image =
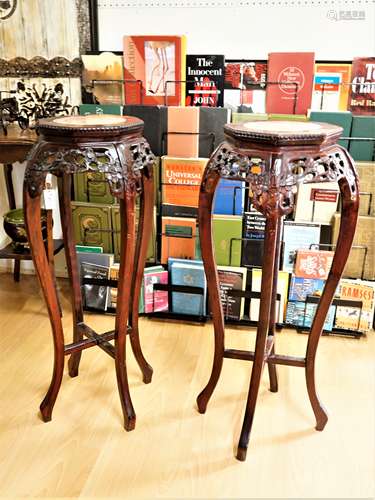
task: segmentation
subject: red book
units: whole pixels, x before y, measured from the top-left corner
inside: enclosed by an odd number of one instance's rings
[[[186,57],[185,36],[151,36],[124,36],[124,79],[134,81],[124,83],[126,104],[162,105],[166,104],[178,106],[184,104],[185,86],[180,82],[185,79]],[[137,81],[142,82],[142,86]]]
[[[295,265],[295,277],[318,279],[327,279],[330,268],[332,263],[334,252],[330,251],[314,250],[298,250]]]
[[[266,102],[266,112],[278,114],[306,114],[311,105],[314,73],[314,64],[315,54],[311,52],[297,52],[295,53],[270,53],[268,63],[268,75],[267,80],[270,82],[279,82],[275,84],[272,83],[267,85]],[[295,94],[297,93],[296,107],[294,108]]]
[[[154,272],[149,272],[144,274],[144,295],[145,313],[149,313],[168,310],[168,292],[160,290],[154,290],[154,284],[160,283],[163,284],[168,284],[168,271],[156,271]]]
[[[369,57],[365,58],[353,58],[352,73],[349,97],[348,106],[348,110],[357,115],[374,115],[375,111],[375,57]]]

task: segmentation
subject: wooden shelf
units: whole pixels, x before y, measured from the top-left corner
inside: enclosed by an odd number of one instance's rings
[[[27,250],[16,252],[11,243],[6,246],[0,250],[0,259],[28,260],[32,260],[31,253]],[[54,255],[55,255],[62,250],[64,246],[63,244],[63,240],[59,239],[56,239],[53,241],[54,245]]]

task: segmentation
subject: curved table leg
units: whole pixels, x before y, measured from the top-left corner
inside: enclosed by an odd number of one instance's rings
[[[73,225],[71,205],[71,175],[66,174],[58,178],[59,189],[59,202],[62,227],[66,260],[72,291],[71,297],[73,318],[73,342],[77,342],[83,339],[83,335],[78,328],[78,324],[83,322],[83,318],[82,299],[79,276],[78,264],[75,246],[75,240],[73,232]],[[68,362],[69,374],[72,378],[78,375],[79,365],[82,351],[72,353]]]
[[[210,165],[210,161],[206,168],[201,186],[199,200],[199,208],[198,217],[202,257],[207,281],[207,287],[213,319],[215,340],[214,355],[212,371],[207,385],[199,395],[197,399],[198,409],[200,413],[205,413],[208,402],[217,384],[222,368],[224,352],[224,322],[223,313],[220,296],[218,275],[216,268],[214,252],[214,247],[212,235],[212,210],[215,191],[218,182],[220,178],[216,172],[211,172],[206,176]]]
[[[241,432],[237,454],[237,459],[241,461],[245,461],[249,439],[254,416],[264,362],[268,331],[270,318],[271,306],[273,295],[270,291],[272,290],[274,278],[275,256],[277,243],[278,225],[278,215],[277,210],[273,210],[267,217],[265,234],[263,266],[261,288],[260,308],[255,349],[254,360],[252,368],[250,384],[243,425]]]
[[[352,160],[345,150],[340,150],[345,156],[349,176],[345,175],[339,180],[339,184],[342,197],[342,205],[340,229],[335,253],[330,272],[328,277],[320,300],[316,312],[309,336],[306,354],[306,367],[305,371],[308,394],[316,419],[316,430],[322,431],[327,423],[328,417],[326,411],[321,403],[317,394],[315,380],[315,361],[317,349],[326,316],[330,306],[350,252],[355,232],[359,207],[359,192],[357,176],[355,170]],[[349,184],[347,177],[351,177],[355,179],[353,184]]]
[[[40,212],[41,207],[40,200],[40,194],[35,197],[30,197],[27,185],[24,185],[24,203],[25,223],[32,256],[34,264],[41,286],[47,306],[53,334],[54,348],[54,365],[52,379],[47,393],[40,406],[42,418],[46,422],[51,420],[53,408],[60,388],[63,374],[64,364],[64,339],[58,299],[54,281],[48,261],[42,235]]]
[[[275,352],[275,325],[277,321],[276,316],[277,292],[278,275],[279,269],[280,260],[281,218],[279,218],[277,222],[277,229],[275,255],[275,261],[273,281],[272,290],[272,300],[270,314],[270,320],[269,325],[268,336],[274,337],[273,341],[273,345],[270,353],[272,356]],[[278,382],[277,369],[275,364],[268,363],[268,368],[270,384],[270,392],[278,392]]]
[[[154,203],[154,188],[152,176],[148,177],[144,172],[142,178],[142,191],[140,195],[140,210],[138,226],[138,232],[134,266],[137,271],[133,275],[131,306],[131,311],[129,321],[130,329],[130,339],[132,350],[143,375],[143,383],[150,383],[152,379],[153,369],[147,362],[143,354],[140,342],[138,325],[139,307],[139,301],[148,247],[149,239],[152,232]]]
[[[118,285],[117,307],[115,327],[115,363],[118,387],[124,418],[124,426],[127,431],[133,430],[136,422],[136,417],[130,396],[127,373],[126,360],[126,338],[129,315],[129,309],[131,289],[135,250],[135,192],[124,192],[125,200],[120,199],[121,233],[121,252]]]

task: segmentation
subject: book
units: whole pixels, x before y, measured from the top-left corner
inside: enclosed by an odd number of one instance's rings
[[[294,217],[295,221],[302,221],[315,222],[330,223],[334,214],[337,210],[340,190],[337,182],[323,182],[321,183],[313,183],[299,184],[297,194]]]
[[[148,142],[153,153],[158,157],[163,155],[166,151],[165,145],[167,140],[168,120],[167,106],[155,105],[156,106],[147,105],[125,105],[123,108],[123,114],[126,116],[134,116],[143,120],[144,124],[144,128],[143,135]]]
[[[308,117],[305,115],[301,114],[297,114],[283,113],[284,114],[278,113],[269,113],[268,116],[268,120],[273,121],[308,121]]]
[[[339,108],[341,83],[342,77],[340,73],[330,72],[332,73],[324,73],[316,72],[314,76],[314,84],[311,108],[315,110],[328,111],[337,111]]]
[[[224,127],[225,124],[230,122],[231,114],[231,110],[226,108],[206,107],[201,107],[199,113],[199,156],[202,157],[209,158],[217,147],[225,140]]]
[[[116,202],[116,198],[111,193],[109,185],[105,177],[104,173],[91,171],[79,173],[73,176],[74,190],[74,197],[75,201],[86,202],[91,202],[97,204],[112,204]]]
[[[82,268],[82,262],[108,268],[108,269],[113,265],[114,261],[114,255],[110,253],[104,253],[81,251],[77,250],[77,260],[79,279],[82,285],[82,276],[81,272]]]
[[[343,273],[343,277],[352,278],[361,278],[369,280],[375,280],[375,240],[373,235],[375,224],[375,216],[359,216],[358,219],[353,242],[353,246],[350,253]],[[340,213],[336,213],[333,218],[333,244],[337,242],[341,217]]]
[[[75,245],[76,252],[87,253],[103,253],[103,248],[99,246],[89,246],[79,245]]]
[[[106,311],[108,298],[109,288],[108,286],[95,285],[83,284],[81,287],[85,307]],[[82,279],[88,278],[103,279],[108,279],[109,273],[109,267],[102,266],[95,264],[86,262],[82,262],[81,267],[81,275]]]
[[[321,93],[323,86],[322,84],[325,83],[324,88],[324,94],[331,92],[338,93],[338,97],[337,108],[328,110],[333,111],[346,111],[348,102],[349,90],[349,84],[351,80],[351,76],[352,64],[340,63],[336,63],[317,63],[315,66],[315,77],[318,75],[322,77],[337,75],[339,76],[339,87],[336,91],[336,88],[329,90],[330,85],[336,86],[336,82],[323,82],[320,78],[320,82],[315,81],[314,90],[313,103],[320,104],[321,102]],[[331,108],[330,96],[323,95],[323,109],[327,111],[327,104]],[[318,84],[321,88],[316,88]],[[320,109],[320,105],[319,107],[313,109]]]
[[[234,215],[242,215],[244,210],[245,192],[245,182],[240,181],[221,178],[215,192],[215,196],[213,210],[213,214]]]
[[[334,252],[332,251],[298,249],[296,254],[295,273],[296,277],[316,279],[327,279],[333,260]]]
[[[241,320],[244,315],[244,298],[242,297],[231,296],[229,291],[236,290],[240,290],[245,291],[246,287],[247,268],[238,267],[218,266],[217,269],[219,281],[220,298],[224,316],[227,319]]]
[[[295,259],[297,250],[302,249],[309,249],[313,245],[319,245],[321,242],[321,225],[317,223],[306,223],[290,221],[284,221],[283,230],[283,241],[284,249],[283,247],[282,269],[285,271],[292,272],[294,267]]]
[[[263,263],[264,247],[264,241],[266,221],[266,217],[260,213],[255,211],[251,211],[249,212],[245,212],[243,216],[243,235],[242,248],[241,265],[244,267],[262,267]]]
[[[114,205],[111,210],[111,215],[113,231],[113,252],[114,250],[115,261],[120,261],[121,241],[121,228],[120,209],[118,205]],[[151,231],[149,238],[148,246],[146,256],[146,262],[155,262],[156,260],[157,249],[156,248],[157,244],[156,237],[156,207],[154,207],[153,214],[153,221]],[[136,233],[138,228],[139,218],[139,206],[136,206]]]
[[[134,82],[125,82],[125,104],[133,104],[158,105],[183,105],[185,100],[185,84],[179,82],[185,81],[186,67],[186,36],[149,35],[147,36],[124,36],[124,54],[125,80],[138,80],[142,81],[142,87]]]
[[[352,68],[351,83],[349,93],[348,109],[355,115],[373,115],[375,110],[375,57],[357,57],[353,59]]]
[[[169,257],[173,257],[187,259],[194,259],[195,255],[195,248],[196,244],[195,240],[196,236],[196,219],[190,218],[162,217],[161,257],[161,263],[166,265]]]
[[[154,312],[168,311],[168,291],[160,290],[154,290],[154,285],[158,283],[163,284],[168,284],[168,271],[160,269],[160,265],[153,268],[146,268],[144,275],[144,312],[147,314]]]
[[[359,215],[375,215],[375,162],[356,162],[356,168],[359,179],[360,191],[360,208]]]
[[[307,296],[321,296],[325,285],[325,280],[321,279],[298,277],[293,274],[290,281],[289,292],[289,301],[306,301]]]
[[[172,285],[179,285],[202,288],[203,293],[202,295],[183,292],[172,292],[172,312],[178,314],[183,314],[197,316],[206,316],[206,303],[207,287],[205,274],[203,264],[192,263],[185,260],[185,262],[167,262],[170,268],[171,280]]]
[[[350,136],[354,138],[375,138],[375,116],[354,116],[353,119],[352,127]],[[356,161],[375,161],[375,143],[372,141],[358,141],[351,139],[349,147],[349,152]]]
[[[279,271],[278,273],[277,292],[280,296],[280,301],[277,300],[276,309],[276,323],[283,323],[286,312],[288,297],[289,279],[290,275],[289,272]],[[261,292],[262,269],[252,268],[251,290],[255,292]],[[260,299],[256,298],[252,298],[250,302],[250,312],[249,316],[251,321],[258,321],[259,317],[260,303]]]
[[[224,101],[225,107],[229,107],[237,112],[247,110],[256,113],[265,113],[265,94],[267,75],[267,61],[241,61],[232,60],[225,63]]]
[[[351,112],[345,111],[338,111],[334,112],[330,111],[311,111],[309,116],[311,121],[322,122],[333,124],[342,127],[343,129],[342,137],[350,137],[351,135],[352,122],[353,118]],[[345,148],[349,148],[349,141],[344,139],[339,139],[338,143]]]
[[[113,253],[112,234],[111,209],[111,205],[102,205],[90,203],[78,202],[72,202],[72,212],[74,235],[76,244],[102,247],[104,253]]]
[[[107,310],[110,309],[116,309],[117,305],[117,300],[118,288],[116,287],[109,287],[107,305]],[[114,263],[110,266],[109,271],[109,279],[111,280],[118,281],[119,275],[119,268],[120,264],[118,263]]]
[[[268,80],[272,82],[279,82],[276,84],[270,84],[267,86],[266,99],[266,113],[273,113],[306,114],[311,105],[313,83],[314,67],[314,58],[315,56],[313,52],[275,52],[268,55]],[[296,105],[294,106],[296,94]]]
[[[231,266],[240,267],[241,261],[241,254],[242,222],[242,217],[238,216],[224,215],[214,215],[212,223],[213,237],[215,252],[215,256],[217,265],[226,266]]]
[[[245,123],[251,121],[263,121],[268,120],[268,115],[264,113],[251,113],[241,112],[243,113],[236,112],[232,112],[231,117],[232,115],[232,123]]]
[[[289,302],[287,306],[285,323],[295,325],[293,326],[310,328],[314,319],[317,307],[317,304],[313,303],[298,301]],[[336,310],[336,306],[331,305],[328,312],[323,328],[324,331],[332,331],[335,315]]]
[[[82,102],[87,104],[110,105],[123,105],[123,57],[110,52],[104,52],[97,55],[87,55],[83,54],[81,57],[83,66],[82,71]],[[116,82],[110,80],[121,80]],[[108,113],[111,114],[119,114],[117,113]]]
[[[105,104],[101,105],[97,104],[83,104],[79,106],[79,114],[83,116],[90,115],[100,115],[104,114],[117,115],[123,115],[123,106],[115,104]]]
[[[375,283],[369,281],[359,280],[341,279],[336,294],[340,299],[349,300],[362,301],[362,306],[358,316],[351,311],[354,314],[349,314],[347,319],[345,316],[345,308],[340,308],[336,322],[336,326],[340,328],[346,328],[350,322],[350,327],[365,332],[371,330],[373,326],[375,303]],[[358,318],[358,322],[355,325],[356,320]]]
[[[199,113],[200,109],[196,107],[186,107],[168,106],[168,112],[167,155],[175,157],[194,158],[198,157],[199,151]]]
[[[162,203],[165,204],[198,208],[199,193],[202,176],[208,160],[205,158],[199,158],[195,159],[164,156],[161,160],[162,190]]]
[[[224,102],[224,55],[186,55],[186,94],[185,105],[189,106],[214,107],[223,106]]]
[[[361,311],[360,307],[354,306],[344,306],[338,305],[336,309],[336,314],[334,327],[346,330],[356,331],[360,331],[360,319]]]

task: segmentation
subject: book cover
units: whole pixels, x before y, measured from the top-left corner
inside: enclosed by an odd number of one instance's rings
[[[199,192],[202,176],[208,160],[204,158],[191,159],[165,156],[161,158],[162,181],[162,203],[165,204],[198,208]]]
[[[72,202],[72,209],[73,225],[76,244],[94,246],[99,246],[103,248],[103,252],[108,253],[113,253],[112,234],[111,211],[111,206],[85,203],[81,202]]]
[[[360,310],[358,330],[365,332],[371,330],[373,326],[375,303],[375,282],[360,280],[341,279],[336,294],[340,299],[360,301],[362,302],[362,309]],[[344,314],[345,310],[340,308],[340,315],[338,319],[338,324],[345,322]]]
[[[168,284],[168,271],[162,271],[157,269],[153,270],[145,270],[144,277],[144,309],[145,313],[168,311],[168,291],[158,290],[154,290],[154,285],[157,283],[164,284]]]
[[[76,245],[75,244],[76,252],[87,253],[103,253],[103,247],[91,246]]]
[[[231,296],[230,293],[231,290],[245,290],[246,286],[247,268],[236,267],[218,266],[217,270],[219,279],[220,297],[223,313],[225,318],[239,320],[243,318],[244,312],[244,298]]]
[[[173,257],[187,259],[195,259],[196,233],[196,219],[188,218],[184,218],[162,217],[161,259],[161,263],[166,264],[169,257]]]
[[[305,301],[308,296],[321,296],[325,285],[325,280],[323,279],[305,278],[292,275],[289,288],[289,301]]]
[[[251,211],[249,212],[245,212],[243,218],[243,235],[242,248],[241,265],[245,267],[262,267],[263,263],[264,247],[264,237],[265,233],[266,217],[260,213],[255,211]]]
[[[342,137],[350,137],[351,135],[352,122],[353,118],[351,112],[345,111],[338,111],[334,112],[330,111],[310,111],[310,121],[323,122],[333,124],[342,127],[343,129]],[[344,147],[347,148],[349,147],[349,141],[345,139],[341,139],[337,142]]]
[[[342,77],[340,73],[324,73],[316,72],[314,76],[314,83],[311,107],[310,109],[326,111],[337,111],[339,108],[341,84]]]
[[[308,250],[300,249],[297,250],[295,268],[295,275],[302,278],[321,279],[327,279],[332,264],[334,253],[333,251],[315,250]]]
[[[199,151],[199,113],[200,109],[196,107],[186,107],[168,106],[168,122],[167,155],[173,157],[194,158],[198,157]]]
[[[356,168],[359,179],[360,191],[360,208],[359,215],[375,215],[375,162],[360,162],[356,161]]]
[[[125,104],[133,104],[158,105],[183,105],[185,100],[185,84],[179,82],[185,80],[186,68],[186,41],[185,36],[164,36],[150,35],[146,36],[124,36],[124,54],[125,80],[138,80],[142,81],[142,87],[132,82],[125,82]]]
[[[337,210],[340,190],[337,182],[324,182],[322,183],[313,183],[299,184],[297,194],[294,217],[295,221],[317,222],[326,223],[331,223],[333,215]]]
[[[298,114],[282,113],[284,114],[278,113],[269,113],[268,116],[268,120],[273,121],[308,121],[308,117],[306,115]]]
[[[265,113],[265,103],[266,87],[265,83],[267,79],[267,61],[240,61],[232,60],[225,63],[224,102],[225,106],[233,109],[233,111],[239,112],[247,110],[256,113]]]
[[[332,111],[346,111],[348,102],[349,90],[351,78],[352,65],[343,63],[317,63],[315,66],[315,76],[318,75],[324,76],[329,75],[339,75],[340,81],[338,92],[338,107]],[[321,89],[317,89],[315,85],[314,91],[320,94],[312,99],[321,100]],[[334,82],[331,83],[326,83],[324,91],[325,93],[329,84],[335,86]],[[323,96],[323,107],[328,103]],[[332,92],[336,92],[336,89],[332,89]],[[314,85],[319,84],[316,81]],[[321,80],[320,84],[322,84]]]
[[[186,55],[186,93],[185,106],[214,107],[223,106],[224,102],[223,93],[224,95],[224,55]]]
[[[375,116],[353,116],[353,122],[350,136],[354,138],[375,138]],[[350,141],[349,152],[356,161],[375,161],[374,141],[357,141],[354,139]]]
[[[199,114],[199,157],[209,158],[217,147],[225,140],[224,129],[224,125],[230,122],[231,114],[231,110],[224,108],[201,107]]]
[[[85,307],[95,308],[96,309],[105,311],[107,308],[107,303],[109,290],[109,286],[103,286],[85,284],[81,286]],[[103,279],[108,279],[109,273],[109,267],[102,266],[86,262],[83,261],[81,265],[81,275],[82,279],[88,278]]]
[[[375,280],[375,240],[374,235],[375,217],[371,216],[359,216],[358,219],[352,247],[343,273],[343,277],[350,278],[363,278],[369,280]],[[336,213],[333,218],[333,236],[332,240],[334,244],[337,242],[341,217],[340,213]]]
[[[82,278],[81,271],[83,262],[108,268],[108,269],[113,265],[114,261],[114,257],[112,253],[92,252],[81,251],[77,250],[77,260],[79,279],[82,285]]]
[[[360,327],[360,307],[342,306],[337,305],[336,310],[336,314],[334,327],[337,328],[348,330],[358,331]]]
[[[278,274],[277,293],[280,294],[280,301],[281,302],[277,301],[276,313],[276,323],[283,323],[286,312],[288,297],[289,279],[290,275],[289,272],[279,271]],[[260,292],[261,288],[262,270],[253,268],[252,271],[251,290],[255,292]],[[252,321],[258,321],[259,317],[260,299],[252,298],[250,302],[250,312],[249,316]]]
[[[168,128],[168,107],[159,105],[154,106],[148,105],[125,105],[123,108],[123,114],[126,116],[134,116],[143,120],[144,124],[144,128],[143,135],[148,142],[153,153],[157,156],[161,156],[166,153],[164,144],[167,140],[166,136]]]
[[[87,55],[83,54],[81,57],[83,66],[82,73],[82,102],[86,104],[105,105],[117,105],[119,106],[123,104],[123,59],[121,55],[117,55],[110,52],[104,52],[97,55]],[[121,80],[116,82],[112,80]],[[117,113],[108,113],[111,114],[119,114]]]
[[[266,113],[279,113],[306,114],[311,105],[314,69],[314,62],[315,54],[312,52],[276,52],[269,54],[268,61],[268,81],[279,83],[275,84],[268,84],[266,95]],[[295,110],[294,105],[296,93],[297,94]]]
[[[219,182],[215,192],[215,196],[213,210],[213,214],[232,215],[242,215],[244,210],[245,192],[245,183],[241,181],[235,181],[222,178]]]
[[[290,324],[299,327],[303,327],[310,328],[314,319],[317,307],[317,304],[311,303],[302,302],[296,301],[298,302],[288,302],[287,306],[286,317],[285,323]],[[335,315],[336,310],[336,306],[331,305],[328,312],[323,328],[324,331],[332,331]]]
[[[83,104],[79,106],[79,114],[83,116],[90,115],[100,115],[104,114],[117,115],[123,115],[123,105],[108,104],[104,105],[94,104]]]
[[[268,114],[262,113],[257,113],[237,112],[232,112],[231,115],[231,122],[235,124],[240,123],[245,123],[251,121],[263,121],[268,120]]]
[[[357,57],[353,59],[352,68],[351,83],[349,93],[348,109],[355,115],[373,115],[375,111],[375,57]]]
[[[294,267],[295,259],[297,250],[302,249],[308,249],[312,245],[319,245],[321,238],[321,225],[317,223],[306,223],[290,221],[284,221],[283,230],[283,246],[282,269],[285,271],[292,272]]]
[[[75,201],[85,202],[89,202],[97,204],[112,204],[116,202],[115,198],[111,193],[109,185],[105,177],[104,173],[91,171],[89,172],[78,173],[73,176],[74,188],[74,197]]]
[[[207,287],[204,269],[202,264],[192,263],[185,261],[184,263],[175,261],[170,263],[171,283],[174,285],[180,285],[194,287],[198,287],[203,289],[203,295],[194,294],[182,292],[172,292],[172,312],[179,314],[183,314],[199,316],[206,315],[206,299]]]
[[[233,266],[240,267],[241,259],[242,217],[238,216],[224,215],[214,215],[212,223],[213,231],[213,237],[215,252],[215,256],[217,265],[226,266]]]

